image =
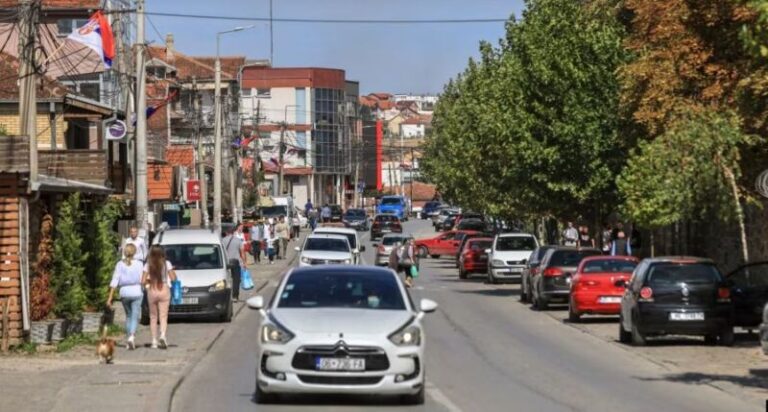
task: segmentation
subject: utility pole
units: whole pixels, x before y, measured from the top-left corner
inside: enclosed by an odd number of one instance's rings
[[[193,83],[192,92],[195,132],[195,136],[197,140],[198,181],[199,180],[201,195],[200,205],[202,222],[204,227],[208,227],[209,223],[208,208],[208,194],[205,170],[205,164],[203,138],[200,132],[200,124],[202,116],[197,87],[196,77],[193,77]]]
[[[256,205],[257,211],[260,204],[260,180],[259,171],[256,169],[261,167],[260,148],[261,143],[259,131],[260,115],[260,99],[257,103],[256,115],[254,127],[254,132],[256,136],[254,140],[255,154],[254,159],[254,163],[251,170],[255,193],[256,193]]]
[[[217,34],[217,39],[215,67],[215,87],[214,100],[215,104],[214,147],[214,172],[213,183],[214,189],[213,222],[214,226],[218,231],[221,227],[221,217],[222,175],[221,170],[222,166],[221,135],[221,69],[219,53],[220,34]]]
[[[400,136],[400,164],[398,169],[400,170],[400,195],[405,195],[404,176],[404,136],[401,129]]]
[[[38,172],[37,141],[37,129],[36,125],[37,109],[36,87],[37,81],[37,71],[35,59],[35,54],[37,50],[37,37],[36,28],[40,4],[33,0],[21,0],[21,13],[23,17],[20,21],[20,33],[19,37],[20,59],[19,75],[20,81],[20,94],[19,103],[20,129],[22,134],[27,136],[29,143],[29,185],[30,191],[37,180]]]
[[[284,166],[285,140],[285,134],[287,127],[287,123],[284,121],[281,125],[281,130],[279,148],[279,159],[278,190],[278,196],[282,196],[284,191],[283,185],[284,177]]]
[[[274,67],[274,52],[273,29],[273,0],[270,0],[269,5],[269,16],[270,42],[270,66]]]
[[[136,73],[137,83],[136,88],[137,100],[136,117],[137,121],[135,134],[136,138],[135,150],[137,159],[136,166],[135,198],[136,202],[136,223],[141,228],[148,229],[147,224],[148,200],[147,171],[147,139],[146,132],[147,128],[146,109],[146,73],[144,59],[145,36],[144,25],[145,21],[144,10],[144,0],[137,0],[136,4],[137,22],[136,59]]]

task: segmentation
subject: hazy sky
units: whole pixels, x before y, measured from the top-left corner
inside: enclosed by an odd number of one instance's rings
[[[365,24],[315,24],[278,22],[274,26],[274,50],[275,66],[310,66],[346,69],[348,79],[359,80],[362,93],[377,91],[427,93],[439,93],[445,82],[463,69],[469,57],[476,56],[480,39],[495,42],[504,34],[504,23],[438,24],[420,25],[398,24],[377,25]],[[512,14],[519,16],[524,0],[273,0],[274,18],[379,19],[430,19],[507,18]],[[221,54],[243,54],[253,59],[269,57],[269,24],[261,22],[206,20],[150,16],[146,26],[147,40],[164,43],[165,33],[173,33],[178,51],[194,55],[215,55],[215,33],[241,25],[256,24],[254,29],[222,36]],[[160,12],[232,16],[269,17],[269,0],[146,0],[147,12]],[[151,23],[162,36],[158,36]]]

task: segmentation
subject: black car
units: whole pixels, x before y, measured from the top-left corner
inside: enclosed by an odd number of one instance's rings
[[[535,249],[532,253],[526,264],[521,277],[520,296],[520,301],[526,303],[530,301],[532,294],[531,279],[538,272],[540,264],[547,251],[555,248],[558,246],[541,246]]]
[[[379,214],[374,217],[370,231],[371,240],[374,240],[387,233],[402,233],[402,225],[398,217],[393,214]]]
[[[757,328],[762,321],[763,309],[768,301],[768,262],[755,262],[744,265],[729,273],[726,277],[728,284],[731,289],[731,297],[733,301],[734,309],[734,326],[749,328]]]
[[[352,228],[363,231],[368,230],[369,226],[368,222],[368,218],[365,209],[348,209],[343,215],[342,221],[347,227]]]
[[[538,270],[531,278],[531,298],[534,309],[541,310],[546,309],[551,301],[567,302],[570,295],[570,281],[582,259],[589,256],[603,255],[599,250],[588,248],[562,247],[558,246],[547,251],[542,259]]]
[[[733,306],[727,281],[710,259],[686,257],[661,257],[644,260],[637,266],[622,298],[619,328],[619,339],[622,343],[645,344],[647,337],[670,334],[681,335],[703,335],[707,343],[714,344],[718,342],[729,347],[734,342],[733,321]]]
[[[444,220],[439,229],[442,231],[448,231],[452,230],[459,215],[450,215]]]
[[[331,211],[331,221],[334,222],[341,222],[343,217],[343,211],[340,205],[329,205],[329,207]]]
[[[463,218],[459,223],[456,228],[458,230],[469,230],[478,231],[482,232],[487,230],[487,224],[482,220],[474,218]]]

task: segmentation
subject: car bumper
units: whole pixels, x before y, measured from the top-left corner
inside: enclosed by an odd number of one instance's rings
[[[191,292],[183,294],[183,300],[197,300],[196,302],[178,305],[170,305],[169,310],[169,318],[176,319],[185,319],[203,317],[219,316],[227,313],[231,300],[232,293],[230,288],[214,292]],[[143,301],[144,309],[148,311],[148,303],[145,292],[145,296]]]
[[[422,348],[409,348],[405,349],[393,347],[385,349],[390,368],[382,371],[350,372],[326,372],[294,368],[292,364],[298,345],[293,346],[290,342],[286,345],[264,345],[258,352],[257,383],[263,392],[293,394],[353,394],[404,395],[417,393],[424,384],[424,357]]]
[[[542,277],[542,286],[540,290],[540,295],[553,299],[567,299],[570,295],[570,283],[566,277]]]
[[[485,272],[488,270],[488,266],[487,262],[474,262],[464,261],[463,263],[464,269],[465,271],[470,272]]]
[[[523,273],[524,267],[520,266],[503,266],[499,267],[491,266],[490,269],[491,276],[495,279],[499,280],[520,281]]]
[[[708,308],[694,306],[662,305],[647,306],[640,304],[637,313],[636,324],[639,331],[645,334],[667,334],[700,335],[718,333],[724,329],[732,327],[733,323],[733,311],[728,305],[721,308]],[[670,321],[670,314],[674,312],[704,312],[704,321]]]
[[[621,301],[622,295],[608,293],[576,291],[571,294],[571,301],[573,304],[575,312],[579,313],[594,314],[619,315],[621,308]],[[617,299],[615,303],[605,303],[601,302],[601,298],[612,298]]]
[[[389,255],[379,255],[377,254],[375,259],[374,264],[378,266],[385,266],[389,265]]]

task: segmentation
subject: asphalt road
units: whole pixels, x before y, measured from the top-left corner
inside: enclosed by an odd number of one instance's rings
[[[285,399],[281,405],[256,405],[253,401],[255,378],[255,350],[259,320],[258,312],[245,310],[229,327],[208,354],[179,387],[173,402],[175,411],[301,411],[384,410],[388,409],[430,411],[685,411],[730,411],[759,410],[756,406],[709,386],[670,380],[660,366],[633,355],[632,350],[617,343],[608,343],[564,324],[545,314],[532,311],[517,301],[518,285],[486,285],[481,277],[461,282],[451,259],[422,260],[422,273],[413,291],[415,301],[423,297],[437,301],[441,307],[426,320],[427,348],[427,403],[419,407],[399,407],[396,400],[371,397],[324,397],[310,396]],[[434,235],[426,221],[407,222],[406,229],[418,237]],[[373,261],[373,249],[367,240],[366,262]],[[261,292],[270,298],[277,279]]]

